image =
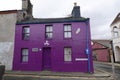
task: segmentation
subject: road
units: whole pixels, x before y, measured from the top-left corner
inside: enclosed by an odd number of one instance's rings
[[[99,69],[103,70],[112,74],[113,73],[112,68],[112,66],[108,64],[103,64],[96,62],[94,62],[94,66],[95,68],[99,68]],[[115,72],[116,80],[120,80],[120,67],[119,66],[115,66]]]

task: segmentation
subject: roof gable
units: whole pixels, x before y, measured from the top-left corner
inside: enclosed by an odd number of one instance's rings
[[[120,21],[120,13],[118,13],[118,14],[111,24],[111,26],[117,22]]]

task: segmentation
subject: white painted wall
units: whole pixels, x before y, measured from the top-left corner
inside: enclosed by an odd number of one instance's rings
[[[14,46],[13,42],[0,42],[0,60],[1,64],[5,65],[6,69],[7,70],[11,70],[12,69],[13,55],[13,47],[14,49],[13,45]]]
[[[116,62],[120,62],[120,21],[117,22],[111,26],[111,30],[113,43],[114,52],[115,60]],[[118,37],[114,37],[113,27],[114,28],[116,26],[118,29]],[[119,49],[116,49],[116,47],[119,47]]]
[[[12,68],[13,57],[14,45],[14,39],[15,31],[16,17],[17,19],[16,15],[17,17],[16,13],[9,13],[11,14],[7,13],[9,14],[0,14],[0,63],[5,65],[6,69],[7,70],[11,70]]]

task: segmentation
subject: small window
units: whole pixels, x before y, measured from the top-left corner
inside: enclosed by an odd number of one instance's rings
[[[114,33],[113,31],[114,35],[115,38],[119,36],[118,33],[118,29],[119,28],[115,27],[113,29]]]
[[[72,32],[71,34],[72,28],[71,30],[71,25],[64,25],[64,38],[71,38],[72,36],[71,37]]]
[[[23,40],[29,40],[30,34],[30,27],[29,26],[25,26],[24,28],[23,26],[23,32],[21,33],[23,33],[22,37],[23,35],[22,39],[23,37]]]
[[[24,48],[23,50],[22,48],[22,62],[28,62],[28,57],[29,53],[28,49]]]
[[[117,32],[118,30],[117,26],[116,28],[115,26],[113,29],[114,32]]]
[[[71,48],[64,48],[64,61],[67,62],[72,61],[72,53]]]
[[[47,39],[51,39],[53,36],[53,28],[50,24],[49,26],[46,26],[45,31],[45,38]]]
[[[118,37],[118,32],[114,32],[114,36],[115,38]]]

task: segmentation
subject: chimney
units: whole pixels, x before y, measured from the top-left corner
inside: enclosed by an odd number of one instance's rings
[[[28,0],[22,0],[22,10],[27,10],[28,6]]]
[[[81,17],[80,10],[80,6],[77,6],[77,3],[74,3],[74,6],[71,14],[72,16],[72,17],[76,18],[80,18]]]
[[[27,18],[32,18],[33,17],[32,14],[33,5],[31,4],[30,0],[22,0],[22,10],[25,10],[27,13]]]

